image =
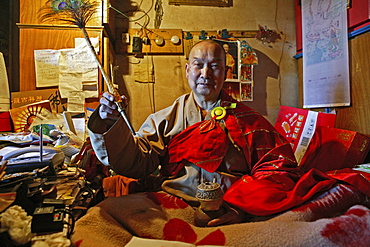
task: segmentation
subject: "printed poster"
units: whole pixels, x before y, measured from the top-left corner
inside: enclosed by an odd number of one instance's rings
[[[218,44],[224,48],[226,55],[226,80],[224,80],[228,82],[230,81],[239,82],[240,80],[240,41],[233,41],[218,39],[214,39]]]
[[[350,105],[349,65],[348,56],[347,12],[346,10],[347,0],[302,0],[302,12],[303,68],[303,108],[337,107]]]

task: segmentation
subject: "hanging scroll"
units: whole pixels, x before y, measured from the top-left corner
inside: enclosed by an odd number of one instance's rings
[[[348,56],[347,16],[346,8],[347,4],[347,0],[302,0],[303,59],[303,78],[304,108],[312,108],[331,107],[346,106],[350,105],[349,65]]]

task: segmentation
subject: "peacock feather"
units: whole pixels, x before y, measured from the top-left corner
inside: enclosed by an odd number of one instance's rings
[[[121,99],[118,92],[115,88],[109,76],[105,71],[103,66],[91,42],[88,34],[86,30],[86,24],[92,17],[96,11],[100,4],[93,0],[47,0],[45,6],[39,10],[39,16],[42,22],[47,21],[53,21],[58,20],[70,24],[78,26],[82,32],[85,40],[95,59],[102,74],[104,80],[107,86],[109,92],[116,96],[118,100],[115,101],[116,104],[121,115],[130,129],[133,134],[136,135],[135,131],[126,115],[123,107],[121,104]]]
[[[97,10],[100,4],[95,1],[85,0],[47,0],[45,6],[41,8],[39,12],[40,18],[42,22],[47,21],[54,21],[56,20],[64,22],[68,24],[76,25],[80,28],[84,28],[88,22],[92,17]]]

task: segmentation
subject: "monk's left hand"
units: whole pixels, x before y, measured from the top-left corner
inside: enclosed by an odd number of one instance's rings
[[[247,213],[237,208],[234,208],[228,205],[225,206],[227,212],[218,218],[212,220],[208,222],[207,226],[212,227],[222,225],[226,225],[240,223],[244,222],[247,218]]]

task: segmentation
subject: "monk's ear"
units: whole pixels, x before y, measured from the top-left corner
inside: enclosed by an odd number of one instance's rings
[[[186,63],[185,66],[186,78],[188,78],[189,70],[190,67],[188,63]]]

